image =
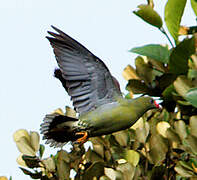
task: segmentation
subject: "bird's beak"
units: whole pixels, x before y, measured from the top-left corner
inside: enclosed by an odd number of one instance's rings
[[[160,100],[154,100],[154,105],[155,103],[156,108],[161,109],[162,109],[162,106],[159,104],[162,102],[156,102]]]

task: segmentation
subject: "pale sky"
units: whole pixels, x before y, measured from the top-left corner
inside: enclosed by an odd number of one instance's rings
[[[12,137],[13,133],[17,130],[23,128],[29,130],[39,131],[39,127],[45,115],[58,108],[63,108],[67,105],[71,104],[67,95],[58,80],[53,77],[54,68],[57,67],[52,49],[45,37],[47,34],[47,30],[53,30],[49,25],[54,25],[77,40],[85,46],[97,56],[103,60],[110,70],[113,75],[120,81],[122,91],[125,92],[125,86],[127,82],[123,79],[122,74],[123,69],[129,64],[133,64],[136,55],[128,52],[129,49],[151,43],[168,43],[165,37],[155,28],[145,23],[131,12],[139,5],[147,2],[142,0],[45,0],[2,0],[0,6],[0,21],[1,25],[0,32],[1,37],[0,40],[0,80],[1,84],[0,89],[0,140],[1,146],[0,150],[1,154],[0,172],[0,176],[12,176],[14,180],[22,180],[31,179],[24,175],[18,167],[16,160],[19,154]],[[191,9],[186,11],[184,18],[184,25],[196,25],[195,18]],[[155,1],[155,8],[163,18],[165,1]],[[46,146],[48,155],[57,151]]]

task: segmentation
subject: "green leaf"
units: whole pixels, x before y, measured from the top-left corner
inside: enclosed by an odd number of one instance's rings
[[[176,172],[182,176],[183,177],[191,177],[195,174],[191,171],[190,171],[182,166],[180,163],[177,163],[176,167],[174,168]]]
[[[38,133],[34,131],[31,131],[30,134],[30,140],[31,146],[35,151],[36,152],[39,150],[40,146],[40,137]]]
[[[197,1],[195,0],[191,0],[191,5],[196,16],[197,16]]]
[[[184,122],[185,121],[180,120],[178,122],[177,120],[174,124],[175,130],[177,134],[178,134],[181,139],[185,139],[187,136],[186,126]]]
[[[48,158],[43,160],[42,161],[42,162],[47,170],[50,172],[55,172],[56,168],[54,159],[51,157]]]
[[[169,52],[168,47],[159,45],[160,44],[151,44],[143,46],[139,47],[133,48],[129,51],[131,52],[142,55],[146,56],[163,63],[168,63],[170,54],[170,50]]]
[[[136,140],[140,142],[141,143],[145,143],[147,138],[149,134],[150,128],[149,124],[146,122],[144,124],[143,122],[143,127],[138,127],[136,130]]]
[[[119,171],[117,171],[111,168],[106,168],[105,166],[104,170],[105,174],[109,179],[105,179],[107,180],[116,179],[114,180],[119,180],[123,179],[123,174]],[[98,180],[103,180],[101,178]]]
[[[171,100],[173,96],[172,93],[174,91],[174,87],[172,83],[171,85],[166,88],[162,93],[162,96],[166,99]]]
[[[152,169],[151,178],[150,177],[151,180],[164,179],[160,177],[164,177],[163,176],[165,173],[165,167],[163,166],[157,166]]]
[[[175,89],[177,93],[183,97],[185,97],[187,92],[191,89],[192,85],[190,81],[185,77],[187,76],[179,76],[174,82],[173,84]]]
[[[129,80],[127,85],[126,86],[126,90],[130,91],[135,94],[150,94],[148,93],[152,92],[150,88],[148,88],[148,87],[145,83],[140,80],[134,79],[130,79],[132,80]]]
[[[193,106],[197,108],[197,88],[193,88],[189,89],[189,90],[186,94],[185,96],[186,100],[190,102]]]
[[[124,130],[126,131],[120,131],[113,133],[113,137],[114,136],[116,140],[121,146],[126,147],[129,142],[129,135],[128,131]]]
[[[176,42],[178,39],[178,33],[180,26],[181,19],[183,14],[186,3],[186,0],[168,0],[168,1],[165,7],[165,21],[168,29],[170,33]]]
[[[58,152],[57,165],[57,172],[59,179],[60,180],[65,180],[69,179],[70,172],[70,168],[69,163],[70,160],[66,152],[62,150]]]
[[[180,144],[181,142],[180,138],[176,132],[171,128],[168,128],[166,132],[167,137],[172,143],[175,142],[176,144]]]
[[[83,175],[83,180],[92,179],[95,177],[99,178],[100,177],[104,175],[104,164],[105,166],[104,162],[97,162],[93,164],[89,167],[88,168]]]
[[[190,126],[190,131],[191,135],[195,136],[196,138],[197,136],[197,116],[191,116],[190,119],[189,124],[190,124],[189,128]]]
[[[128,162],[132,164],[132,165],[136,167],[138,165],[140,158],[140,157],[139,153],[133,150],[127,150],[125,153],[125,158],[127,161]]]
[[[123,175],[123,178],[121,179],[129,180],[133,180],[134,174],[135,176],[135,172],[136,166],[135,168],[132,164],[128,163],[122,163],[124,164],[120,164],[117,166],[117,170],[121,171]]]
[[[195,69],[189,69],[188,74],[187,75],[189,79],[192,79],[197,78],[197,70]]]
[[[163,24],[162,20],[158,13],[149,5],[139,5],[138,8],[140,8],[136,11],[133,11],[133,13],[140,17],[142,19],[146,22],[158,28],[161,28]]]
[[[135,59],[135,61],[136,71],[138,76],[142,79],[140,80],[145,80],[143,81],[147,84],[145,85],[150,85],[154,79],[155,77],[152,67],[147,62],[143,57],[139,56]]]
[[[191,135],[188,135],[186,139],[184,139],[184,143],[186,147],[187,145],[196,156],[197,154],[197,145],[196,141],[197,143],[197,138]]]
[[[188,71],[188,59],[189,59],[191,55],[195,53],[195,38],[193,37],[189,39],[185,39],[178,45],[173,49],[171,54],[170,57],[169,65],[170,71],[171,73],[179,75],[180,74],[186,74]]]
[[[41,159],[43,155],[45,150],[45,146],[41,144],[40,145],[39,152],[39,156]]]
[[[149,140],[150,146],[149,159],[150,159],[152,163],[156,166],[161,165],[162,161],[165,159],[166,155],[166,154],[168,150],[167,140],[162,137],[161,135],[157,134],[150,136],[150,142]]]

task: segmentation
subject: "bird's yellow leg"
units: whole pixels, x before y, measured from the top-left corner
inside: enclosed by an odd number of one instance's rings
[[[84,131],[85,132],[77,132],[76,135],[84,135],[80,138],[76,140],[78,141],[75,141],[80,144],[81,144],[85,143],[88,139],[88,132]]]

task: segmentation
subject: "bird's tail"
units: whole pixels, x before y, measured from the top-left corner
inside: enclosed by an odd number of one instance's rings
[[[44,121],[41,125],[40,131],[41,129],[41,134],[43,134],[43,139],[47,139],[46,144],[50,144],[50,146],[61,147],[66,143],[70,141],[76,141],[79,137],[79,135],[76,135],[77,129],[77,123],[78,119],[77,119],[55,113],[53,114],[47,114],[44,119]]]

